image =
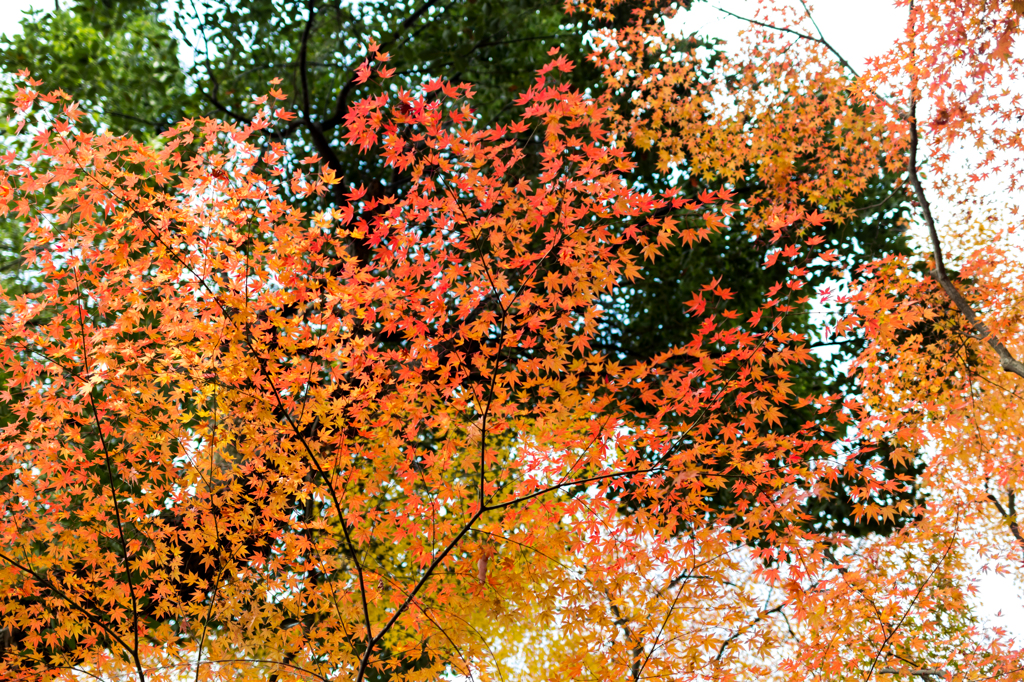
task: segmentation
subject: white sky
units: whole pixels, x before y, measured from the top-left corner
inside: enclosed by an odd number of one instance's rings
[[[27,10],[33,7],[50,7],[52,3],[39,0],[2,0],[2,7],[0,7],[0,34],[9,36],[16,33],[20,32],[20,28],[19,24],[23,11]]]
[[[860,72],[864,72],[867,58],[883,53],[902,32],[905,12],[895,8],[890,0],[827,0],[812,5],[815,18],[826,39]],[[1024,602],[1021,598],[1020,591],[1008,578],[991,575],[982,576],[979,585],[978,601],[984,614],[992,623],[1004,626],[1024,641]],[[721,13],[706,3],[700,3],[694,11],[682,14],[679,28],[689,31],[694,30],[728,40],[733,39],[744,26],[743,22]],[[0,34],[10,35],[18,32],[22,12],[33,7],[50,8],[52,0],[0,0]],[[757,0],[719,0],[713,4],[745,16],[752,16]]]

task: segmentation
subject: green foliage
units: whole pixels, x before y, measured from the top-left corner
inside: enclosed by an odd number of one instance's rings
[[[27,70],[44,82],[47,88],[64,90],[117,131],[150,134],[160,131],[190,111],[190,99],[185,91],[186,75],[178,58],[178,46],[169,27],[158,18],[158,7],[145,2],[127,1],[121,2],[83,2],[67,9],[33,13],[22,23],[23,33],[0,44],[0,64],[8,72]]]

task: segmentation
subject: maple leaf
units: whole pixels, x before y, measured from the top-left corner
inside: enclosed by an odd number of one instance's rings
[[[366,60],[359,65],[356,69],[356,77],[354,82],[357,84],[362,84],[368,81],[372,74],[371,68],[369,60]]]

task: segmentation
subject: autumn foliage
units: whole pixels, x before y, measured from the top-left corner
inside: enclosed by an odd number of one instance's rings
[[[45,284],[39,292],[3,298],[3,397],[13,414],[0,443],[0,622],[4,630],[2,679],[276,680],[581,679],[868,679],[886,669],[931,670],[954,680],[1012,679],[1021,654],[1009,638],[977,621],[967,599],[979,561],[1006,570],[1024,557],[1015,515],[1019,379],[1006,359],[1019,349],[1020,264],[991,222],[936,229],[920,176],[924,145],[996,134],[970,117],[988,114],[980,84],[1019,67],[1011,48],[1020,22],[1012,7],[938,0],[914,5],[906,38],[868,77],[852,80],[821,38],[786,47],[806,21],[800,8],[763,6],[752,42],[724,70],[741,74],[741,83],[704,82],[663,23],[671,8],[643,6],[595,38],[592,62],[605,78],[605,94],[579,93],[561,79],[576,66],[553,48],[509,125],[479,126],[470,85],[437,78],[416,91],[388,90],[388,55],[375,44],[354,78],[382,86],[345,114],[346,143],[412,179],[404,192],[383,195],[350,185],[343,201],[314,212],[299,210],[299,200],[331,195],[342,179],[315,155],[290,175],[272,131],[293,118],[277,88],[251,102],[252,121],[183,120],[153,145],[86,129],[76,105],[23,74],[15,109],[34,138],[29,155],[8,152],[0,169],[0,207],[27,224],[26,264]],[[755,307],[737,306],[731,285],[711,272],[680,313],[699,321],[692,339],[650,359],[621,358],[592,347],[606,310],[668,246],[704,243],[740,215],[765,247],[763,269],[778,281]],[[849,203],[873,177],[904,167],[937,249],[926,268],[898,255],[852,272],[819,233],[853,215]],[[793,320],[821,300],[830,339],[868,339],[854,367],[865,397],[795,393],[791,372],[817,360]],[[683,159],[725,183],[692,197],[631,182],[634,150],[655,150],[665,173]],[[855,518],[910,519],[893,533],[859,537],[823,530],[810,521],[809,505],[832,496],[840,478],[847,484]],[[945,12],[961,17],[967,41],[986,31],[997,50],[949,65],[945,45],[922,39]],[[873,451],[899,464],[927,458],[919,503],[900,496],[910,477],[885,473]],[[728,184],[755,161],[765,188],[738,206]],[[941,246],[956,243],[958,271],[943,270]],[[835,277],[831,292],[806,286],[812,272]],[[621,88],[638,93],[626,112],[611,97]],[[572,8],[598,15],[622,10],[612,3]],[[938,112],[926,131],[913,116],[927,106]],[[821,417],[785,427],[796,410]]]

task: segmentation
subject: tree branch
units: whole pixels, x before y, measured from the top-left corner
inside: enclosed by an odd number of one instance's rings
[[[841,67],[847,71],[856,79],[860,79],[860,75],[842,54],[831,45],[824,37],[820,29],[817,25],[807,5],[801,0],[808,17],[818,34],[817,37],[786,27],[778,26],[743,16],[713,5],[716,10],[740,20],[772,30],[793,35],[800,39],[808,40],[821,45],[827,49],[832,55],[836,57]],[[871,87],[867,90],[881,102],[895,108],[893,104]]]
[[[44,586],[52,593],[68,604],[72,609],[84,615],[88,621],[101,629],[126,651],[130,654],[134,653],[132,647],[107,625],[95,614],[87,610],[72,599],[50,581],[29,567],[18,562],[4,554],[0,552],[0,558],[11,566],[29,575]]]
[[[139,648],[138,602],[131,574],[132,570],[127,543],[120,514],[118,498],[110,453],[106,442],[91,385],[87,394],[104,456],[114,510],[116,525],[122,547],[126,576],[132,607],[133,629],[133,646],[131,650],[140,682],[145,682],[145,676],[140,659]],[[84,325],[85,309],[82,305],[79,312],[83,362],[86,375],[90,373],[85,329]],[[82,294],[77,269],[75,269],[75,280],[77,295],[82,300]]]
[[[1010,490],[1009,497],[1010,510],[1005,509],[997,497],[990,492],[986,497],[992,502],[1003,519],[1007,521],[1012,534],[1019,544],[1024,548],[1024,535],[1022,535],[1019,525],[1016,519],[1014,497],[1014,493]]]
[[[935,267],[930,274],[965,318],[979,339],[983,339],[991,347],[998,357],[1003,371],[1010,372],[1024,378],[1024,364],[1017,360],[984,322],[980,320],[972,307],[948,276],[943,259],[941,244],[930,205],[920,180],[917,162],[917,154],[919,142],[916,114],[916,98],[912,98],[910,108],[910,145],[908,167],[908,172],[928,230],[933,252]]]
[[[301,39],[299,54],[299,72],[302,90],[304,116],[308,122],[311,120],[310,113],[310,105],[307,62],[308,42],[315,16],[315,0],[309,0],[307,5],[308,15],[306,23]]]
[[[460,531],[436,557],[424,572],[420,579],[391,617],[370,643],[360,663],[360,667],[357,674],[356,682],[363,682],[371,651],[391,629],[401,614],[405,612],[413,601],[420,590],[430,578],[446,557],[453,550],[481,516],[484,510],[481,508],[473,515]]]
[[[301,431],[281,403],[279,394],[268,372],[266,379],[270,386],[276,402],[284,417],[306,451],[308,459],[318,473],[324,480],[331,498],[335,506],[348,552],[356,568],[360,589],[360,595],[367,634],[367,656],[375,640],[372,634],[372,624],[368,611],[368,607],[363,570],[350,535],[341,504],[333,483],[333,479],[328,474],[312,451]]]
[[[335,110],[331,116],[318,124],[319,128],[324,131],[332,129],[342,122],[348,109],[348,99],[356,84],[357,77],[354,73],[341,89],[336,100]],[[407,18],[392,34],[388,41],[383,42],[380,49],[382,50],[395,42],[399,33],[403,32],[423,15],[431,7],[437,4],[440,0],[427,0],[423,5]]]
[[[906,674],[908,675],[927,678],[931,676],[935,676],[939,677],[944,676],[945,672],[940,669],[917,669],[903,670],[896,668],[887,667],[879,670],[879,674],[890,674],[897,675]]]
[[[750,625],[743,627],[735,632],[723,641],[715,658],[716,661],[720,661],[726,650],[729,645],[744,633],[746,629],[763,620],[765,616],[777,613],[782,613],[784,605],[783,603],[769,610],[761,612]]]
[[[841,66],[848,71],[856,78],[860,77],[859,73],[849,63],[821,34],[818,29],[819,37],[812,36],[787,27],[781,27],[737,14],[723,8],[715,6],[718,11],[737,19],[772,30],[780,32],[788,33],[802,39],[817,43],[823,46],[837,58]],[[811,20],[817,31],[817,26],[812,17]]]

